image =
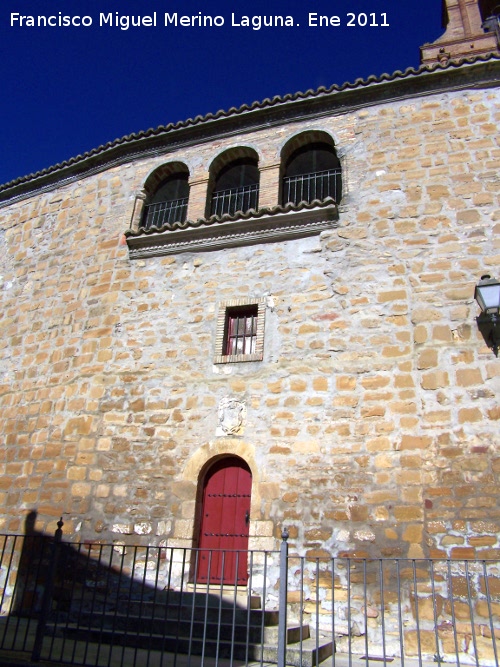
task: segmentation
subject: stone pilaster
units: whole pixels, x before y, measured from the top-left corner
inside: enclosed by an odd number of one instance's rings
[[[209,179],[207,174],[205,177],[190,181],[190,189],[187,216],[188,220],[196,220],[205,217],[207,200]]]
[[[130,227],[133,231],[137,231],[140,225],[142,219],[146,198],[146,192],[142,191],[137,194],[135,198],[133,211],[131,221]]]
[[[273,207],[279,202],[280,196],[280,163],[274,163],[260,167],[259,207]]]

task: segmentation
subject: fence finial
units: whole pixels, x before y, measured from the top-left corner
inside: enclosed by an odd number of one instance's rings
[[[279,598],[278,639],[277,662],[278,667],[286,667],[287,627],[288,569],[288,545],[287,541],[290,534],[285,526],[282,529],[282,542],[280,546],[280,573]]]
[[[61,516],[60,519],[57,523],[57,528],[55,532],[55,537],[56,541],[60,541],[62,537],[62,528],[64,524],[64,523]]]

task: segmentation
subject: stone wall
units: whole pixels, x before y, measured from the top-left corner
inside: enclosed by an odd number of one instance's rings
[[[289,528],[291,548],[308,555],[500,557],[498,392],[500,388],[500,364],[477,332],[474,286],[483,273],[500,274],[498,167],[499,92],[489,89],[444,93],[258,130],[114,167],[0,209],[1,351],[0,425],[3,436],[0,483],[0,532],[19,532],[30,509],[38,511],[37,530],[52,532],[60,515],[71,539],[192,545],[196,538],[199,478],[213,457],[235,453],[246,460],[252,472],[251,548],[275,549],[283,524]],[[123,234],[130,224],[136,198],[149,174],[166,161],[183,161],[191,172],[191,210],[202,210],[211,161],[223,150],[243,144],[256,150],[266,174],[266,204],[271,206],[281,149],[292,136],[306,129],[326,130],[334,139],[343,167],[344,192],[338,224],[320,236],[216,251],[130,261]],[[213,365],[218,303],[239,298],[265,299],[266,319],[263,362]],[[246,419],[238,435],[220,435],[217,406],[228,396],[245,404]]]

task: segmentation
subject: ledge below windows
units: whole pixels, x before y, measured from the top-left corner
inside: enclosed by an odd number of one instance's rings
[[[153,226],[147,230],[141,227],[136,231],[130,229],[125,232],[130,258],[135,259],[194,251],[205,251],[252,244],[281,241],[314,235],[334,226],[338,218],[338,207],[333,199],[329,198],[322,201],[316,200],[310,203],[304,202],[249,211],[245,213],[239,212],[233,215],[213,216],[207,219],[191,221],[168,223],[159,228]]]

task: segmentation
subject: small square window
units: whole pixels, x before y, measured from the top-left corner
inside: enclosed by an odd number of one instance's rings
[[[217,324],[215,363],[222,363],[248,361],[260,361],[263,357],[265,299],[252,300],[236,299],[219,303],[219,312]]]
[[[255,305],[246,307],[228,308],[226,312],[225,339],[223,349],[225,355],[254,354],[256,349],[258,314],[258,306]]]

